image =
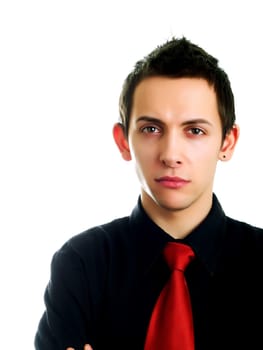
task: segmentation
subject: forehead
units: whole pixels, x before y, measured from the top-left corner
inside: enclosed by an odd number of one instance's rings
[[[213,115],[217,118],[219,118],[216,94],[213,87],[204,79],[200,78],[178,78],[156,77],[151,77],[143,80],[139,83],[134,92],[132,112],[131,117],[143,114],[157,115],[159,117],[173,114],[179,116],[193,116],[196,114],[204,116],[209,116]]]

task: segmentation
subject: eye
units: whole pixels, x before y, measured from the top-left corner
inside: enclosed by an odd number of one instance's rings
[[[153,133],[159,133],[160,131],[160,129],[154,126],[144,126],[146,127],[142,127],[141,130],[142,133],[148,133],[146,134]]]
[[[206,133],[201,129],[197,127],[193,127],[189,129],[188,130],[187,132],[193,135],[202,135]]]

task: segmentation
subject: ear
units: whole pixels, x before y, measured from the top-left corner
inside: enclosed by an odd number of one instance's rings
[[[219,153],[219,159],[224,161],[229,160],[231,159],[233,154],[239,137],[240,131],[239,126],[235,124],[232,128],[226,135]]]
[[[132,159],[130,150],[127,138],[124,131],[123,125],[119,123],[115,123],[113,127],[113,136],[116,144],[124,160],[129,161]]]

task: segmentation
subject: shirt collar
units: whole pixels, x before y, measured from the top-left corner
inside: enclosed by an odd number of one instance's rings
[[[207,268],[210,273],[212,274],[216,272],[218,265],[219,257],[223,243],[224,238],[226,233],[226,217],[224,212],[215,194],[213,194],[213,200],[211,209],[209,213],[205,219],[201,222],[199,226],[192,231],[184,240],[184,242],[192,247],[196,255],[204,264]]]
[[[138,260],[139,259],[145,268],[145,274],[162,254],[163,249],[167,242],[178,241],[187,244],[192,247],[196,255],[203,263],[212,275],[217,269],[217,263],[221,249],[222,243],[225,233],[225,227],[226,217],[222,208],[215,194],[213,194],[213,198],[211,210],[207,216],[188,236],[181,240],[176,240],[174,239],[151,220],[143,208],[140,197],[139,196],[137,204],[135,207],[130,216],[131,231],[134,236]]]

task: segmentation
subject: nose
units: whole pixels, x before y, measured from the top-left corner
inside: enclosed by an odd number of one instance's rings
[[[162,139],[160,154],[160,161],[166,166],[171,168],[175,168],[179,167],[182,163],[182,154],[180,150],[183,147],[181,142],[180,142],[178,137],[175,136],[177,135],[172,134],[168,135]]]

